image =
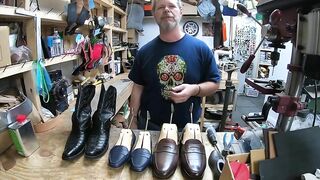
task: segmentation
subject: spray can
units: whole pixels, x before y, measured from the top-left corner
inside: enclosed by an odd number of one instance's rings
[[[26,118],[26,115],[17,115],[16,120],[17,121],[13,123],[8,126],[9,132],[10,135],[13,143],[18,153],[19,154],[26,157],[30,156],[33,152],[39,148],[39,144],[38,143],[32,126],[31,121]]]

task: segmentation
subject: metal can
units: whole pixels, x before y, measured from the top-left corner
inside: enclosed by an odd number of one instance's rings
[[[30,120],[26,119],[22,121],[17,121],[13,123],[8,126],[9,132],[9,133],[17,151],[20,155],[28,157],[29,156],[35,151],[39,148],[39,146]]]

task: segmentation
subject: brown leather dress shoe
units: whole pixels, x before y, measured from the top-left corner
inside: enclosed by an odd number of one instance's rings
[[[153,156],[153,172],[156,177],[161,178],[168,178],[172,175],[173,175],[177,167],[179,154],[178,147],[175,141],[171,139],[165,138],[166,139],[161,139],[156,146]]]
[[[181,145],[180,159],[181,163],[181,168],[183,171],[189,178],[194,179],[200,179],[203,177],[204,171],[206,167],[206,157],[204,145],[197,139],[190,139],[185,142],[186,143]]]

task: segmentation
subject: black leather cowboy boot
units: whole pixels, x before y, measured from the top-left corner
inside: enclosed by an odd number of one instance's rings
[[[76,101],[75,110],[72,115],[72,129],[67,141],[65,147],[62,157],[63,160],[70,160],[74,159],[83,153],[85,145],[86,140],[87,140],[91,124],[91,102],[94,96],[95,92],[95,86],[93,85],[89,85],[79,89],[79,93]]]
[[[85,149],[85,157],[90,158],[98,158],[102,156],[107,150],[108,148],[109,138],[109,134],[111,122],[111,118],[114,116],[116,109],[116,101],[117,95],[116,88],[110,85],[106,92],[103,83],[101,86],[101,92],[98,104],[98,107],[93,116],[92,119],[93,124],[90,133]]]

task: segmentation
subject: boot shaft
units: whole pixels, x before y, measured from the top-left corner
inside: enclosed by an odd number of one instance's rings
[[[105,128],[107,128],[103,126],[111,126],[107,124],[110,123],[111,119],[115,114],[116,108],[116,101],[117,95],[116,88],[110,85],[106,92],[104,85],[102,85],[101,90],[100,96],[97,109],[94,114],[92,118],[93,120],[93,128],[99,128],[97,129]]]
[[[95,92],[95,86],[93,85],[87,85],[87,86],[79,88],[78,96],[76,101],[75,110],[73,114],[72,115],[72,120],[73,126],[81,127],[79,128],[81,129],[85,129],[90,125],[91,113],[91,102],[94,96]]]
[[[102,119],[109,119],[113,117],[115,113],[116,109],[116,105],[117,91],[115,87],[113,86],[109,86],[106,92],[104,85],[102,85],[101,90],[101,92],[98,104],[97,111],[96,111]]]

